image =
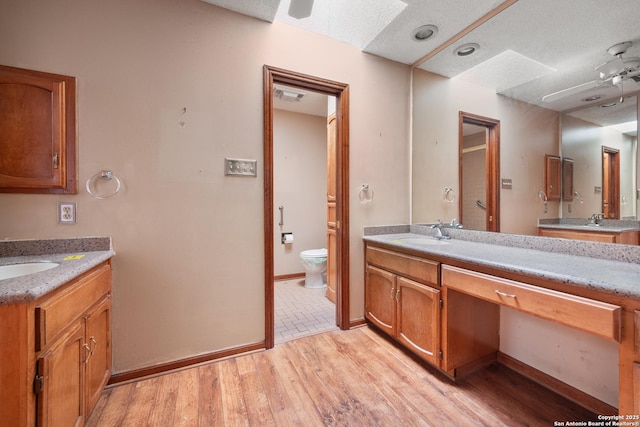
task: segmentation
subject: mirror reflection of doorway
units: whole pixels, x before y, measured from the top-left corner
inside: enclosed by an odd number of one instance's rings
[[[463,196],[461,198],[461,215],[465,228],[475,230],[486,231],[486,212],[487,208],[486,203],[486,182],[485,178],[486,172],[487,132],[485,127],[472,124],[463,124],[463,142],[461,159]]]
[[[602,146],[602,211],[604,219],[620,219],[620,163],[619,150],[613,148]]]
[[[500,121],[468,113],[459,112],[459,183],[460,187],[459,206],[459,221],[468,229],[486,231],[499,231],[499,131]]]

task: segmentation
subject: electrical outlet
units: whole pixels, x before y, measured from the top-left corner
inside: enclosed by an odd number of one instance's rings
[[[58,202],[58,223],[63,224],[72,224],[76,223],[76,202]]]

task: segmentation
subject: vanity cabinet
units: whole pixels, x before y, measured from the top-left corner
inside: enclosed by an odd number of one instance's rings
[[[440,318],[441,302],[439,280],[439,263],[374,247],[367,247],[366,252],[365,293],[365,315],[368,320],[424,360],[437,367],[440,367]]]
[[[52,292],[33,302],[0,306],[0,323],[14,325],[11,331],[0,333],[0,372],[3,384],[0,393],[0,419],[14,426],[79,426],[83,424],[94,407],[111,374],[111,262],[106,261]]]
[[[635,245],[640,244],[640,232],[634,230],[630,231],[622,231],[618,232],[612,231],[582,230],[560,229],[540,228],[539,226],[538,231],[539,236],[562,238],[608,243],[617,243]]]
[[[75,96],[76,80],[72,77],[0,65],[0,153],[0,192],[23,193],[77,193],[76,144],[76,107]]]

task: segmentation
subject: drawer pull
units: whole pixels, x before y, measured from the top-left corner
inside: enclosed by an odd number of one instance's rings
[[[396,298],[396,302],[400,303],[398,302],[401,302],[399,300],[400,290],[398,287],[398,290],[397,290],[395,298]]]
[[[518,297],[514,294],[511,294],[499,291],[500,290],[495,290],[495,293],[499,295],[500,296],[511,298],[515,298]]]

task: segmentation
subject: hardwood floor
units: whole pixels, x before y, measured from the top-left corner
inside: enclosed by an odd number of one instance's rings
[[[500,365],[493,366],[456,383],[418,361],[368,327],[344,331],[333,331],[283,343],[272,349],[210,363],[145,380],[113,387],[105,390],[86,425],[93,426],[383,426],[553,426],[555,421],[584,421],[596,419],[594,414]]]

